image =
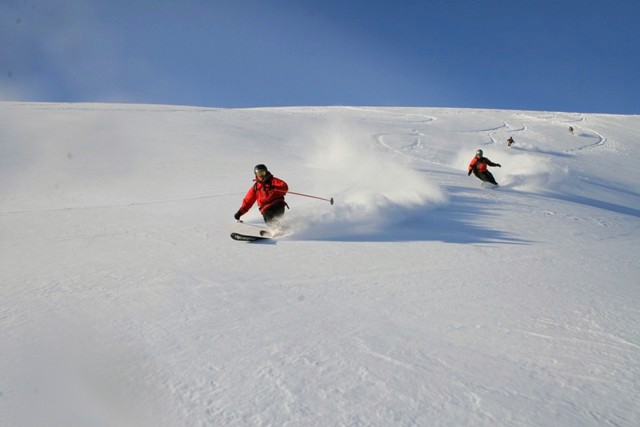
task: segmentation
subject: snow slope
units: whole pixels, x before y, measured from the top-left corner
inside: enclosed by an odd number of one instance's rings
[[[224,109],[129,105],[4,103],[0,105],[0,420],[1,426],[347,426],[640,426],[640,305],[638,249],[640,245],[640,117],[542,112],[427,108],[300,108]],[[252,183],[252,167],[263,162],[294,191],[337,200],[335,204],[289,194],[286,220],[294,235],[269,243],[243,243],[229,239],[235,211]],[[465,170],[477,147],[503,168],[492,168],[501,188],[487,189]],[[244,219],[253,225],[262,223],[255,207]]]

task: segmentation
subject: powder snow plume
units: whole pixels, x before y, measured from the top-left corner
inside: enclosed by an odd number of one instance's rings
[[[434,206],[446,202],[446,196],[437,184],[429,180],[426,174],[415,170],[400,159],[389,156],[388,149],[379,143],[377,134],[372,135],[371,131],[346,122],[332,122],[315,133],[315,139],[306,157],[312,174],[316,175],[314,182],[322,183],[322,191],[334,195],[335,205],[330,209],[291,215],[291,222],[299,233],[312,224],[315,230],[328,229],[342,233],[348,230],[352,233],[370,232],[421,214]]]

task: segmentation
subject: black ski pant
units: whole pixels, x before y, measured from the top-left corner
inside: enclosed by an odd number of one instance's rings
[[[279,201],[274,203],[262,212],[263,217],[265,222],[268,226],[276,226],[283,215],[284,215],[286,204],[284,201]]]
[[[483,172],[478,172],[478,171],[474,169],[473,172],[476,177],[485,182],[487,182],[491,183],[495,185],[499,185],[498,184],[492,174],[488,170]]]

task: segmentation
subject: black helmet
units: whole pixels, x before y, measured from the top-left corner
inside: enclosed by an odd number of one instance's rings
[[[480,155],[481,157],[483,155],[483,151],[480,149],[479,148],[476,152],[476,155]]]
[[[259,164],[254,167],[254,173],[258,172],[259,171],[263,171],[268,172],[268,171],[267,167],[263,164]]]

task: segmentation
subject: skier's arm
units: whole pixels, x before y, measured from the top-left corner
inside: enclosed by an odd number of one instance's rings
[[[236,215],[239,214],[239,216],[241,216],[248,212],[254,204],[256,200],[256,192],[254,187],[251,187],[244,197],[242,204]]]
[[[282,181],[280,181],[278,186],[276,187],[283,195],[287,193],[288,189],[288,186],[286,182]]]
[[[282,180],[273,178],[272,182],[271,187],[274,192],[279,196],[284,196],[288,191],[288,185]]]
[[[477,158],[474,157],[470,163],[468,167],[468,176],[470,176],[472,172],[476,169],[477,162]]]
[[[495,167],[500,167],[502,166],[498,163],[494,163],[487,158],[485,158],[486,162],[485,162],[488,166]]]

